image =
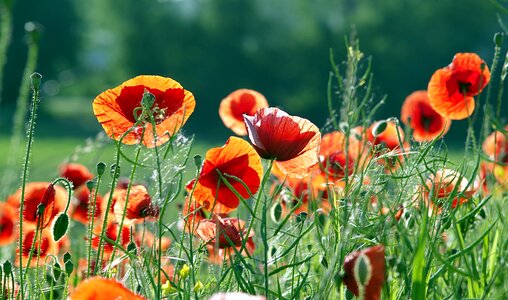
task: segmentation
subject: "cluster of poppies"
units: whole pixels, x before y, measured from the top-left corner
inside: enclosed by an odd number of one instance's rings
[[[208,251],[208,262],[220,264],[229,261],[236,255],[252,255],[255,249],[253,227],[245,221],[233,216],[234,212],[243,205],[250,209],[253,201],[256,210],[267,181],[271,186],[267,207],[279,207],[284,215],[310,214],[317,210],[328,214],[346,195],[348,185],[355,185],[367,192],[370,180],[364,171],[374,165],[390,173],[400,168],[411,151],[411,144],[396,118],[382,120],[324,134],[309,120],[289,114],[278,108],[270,107],[265,97],[257,91],[242,89],[229,94],[220,104],[219,114],[224,124],[236,134],[249,138],[230,137],[224,145],[207,151],[196,178],[185,185],[186,196],[182,211],[182,230],[200,239]],[[72,182],[72,191],[53,183],[29,183],[24,190],[22,254],[16,256],[25,260],[16,264],[36,266],[49,255],[58,256],[69,250],[70,240],[66,237],[56,242],[50,229],[57,215],[67,213],[68,199],[72,199],[69,214],[72,219],[88,226],[93,231],[88,238],[99,254],[105,253],[105,261],[114,256],[116,247],[144,246],[152,248],[156,239],[149,231],[137,231],[137,224],[159,218],[159,207],[151,200],[150,187],[123,180],[107,195],[100,195],[89,182],[95,177],[84,165],[68,164],[61,167],[60,175]],[[185,123],[195,109],[194,96],[173,79],[157,76],[138,76],[98,95],[93,102],[93,112],[109,137],[126,145],[141,144],[149,148],[161,147],[170,140]],[[474,99],[490,81],[489,67],[474,53],[458,53],[449,66],[438,70],[432,75],[427,91],[417,91],[407,97],[402,107],[401,121],[409,127],[413,141],[428,142],[445,135],[452,120],[463,119],[471,115],[474,109]],[[483,148],[488,160],[482,163],[479,180],[471,184],[459,172],[449,169],[435,170],[415,193],[417,201],[425,203],[431,213],[440,213],[443,207],[455,207],[467,201],[474,193],[488,190],[485,178],[492,175],[502,187],[508,186],[508,126],[493,133],[484,141]],[[385,257],[383,244],[350,253],[345,259],[343,282],[352,293],[363,299],[378,299],[385,276]],[[18,190],[0,205],[0,245],[12,243],[17,239],[17,212],[20,207],[22,190]],[[110,296],[141,299],[115,280],[93,277],[81,282],[70,299],[99,299],[98,292],[89,286],[103,286],[111,292]],[[404,207],[378,207],[378,196],[365,194],[371,208],[383,214],[395,211],[394,218],[400,220]],[[162,282],[173,280],[174,266],[163,264],[167,276]],[[167,251],[171,241],[164,236],[158,251]],[[89,271],[91,262],[84,261],[82,266]],[[93,271],[105,267],[101,264],[92,266]]]

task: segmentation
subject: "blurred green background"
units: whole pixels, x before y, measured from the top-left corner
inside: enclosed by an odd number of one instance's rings
[[[337,61],[345,60],[344,38],[354,27],[358,33],[361,50],[373,59],[375,95],[378,99],[387,94],[387,103],[378,113],[379,118],[399,116],[401,103],[407,95],[416,90],[426,88],[429,78],[436,69],[447,66],[456,52],[477,52],[489,65],[493,59],[493,34],[502,30],[499,21],[507,17],[489,1],[469,0],[454,1],[450,0],[251,0],[119,0],[63,0],[55,1],[17,0],[14,7],[14,30],[5,71],[0,112],[0,148],[2,155],[7,152],[7,137],[10,133],[12,117],[27,53],[24,28],[25,22],[34,21],[43,27],[37,71],[43,75],[41,111],[36,129],[38,138],[54,145],[53,154],[70,150],[78,142],[101,131],[92,111],[91,101],[101,92],[139,74],[155,74],[174,78],[194,94],[197,102],[196,110],[184,127],[185,134],[195,134],[198,142],[220,146],[232,133],[223,126],[217,112],[220,100],[237,88],[252,88],[264,94],[272,106],[279,106],[289,113],[310,119],[320,127],[325,124],[328,113],[326,107],[326,87],[330,70],[329,49],[334,49]],[[466,121],[455,122],[444,140],[459,147],[464,144]]]

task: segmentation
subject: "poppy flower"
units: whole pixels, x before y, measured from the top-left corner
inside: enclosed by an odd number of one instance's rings
[[[369,300],[376,300],[380,298],[382,286],[385,280],[385,260],[384,245],[377,245],[360,251],[356,251],[346,256],[344,263],[344,270],[345,274],[343,280],[348,290],[360,299]]]
[[[264,108],[257,111],[254,116],[244,116],[250,141],[260,156],[266,159],[273,159],[283,173],[290,177],[301,178],[305,177],[318,162],[318,154],[321,137],[319,130],[314,124],[307,120],[296,116],[290,116],[285,112],[277,108]]]
[[[251,194],[255,194],[258,190],[260,185],[263,170],[260,158],[256,152],[248,142],[236,137],[230,137],[224,146],[211,149],[207,151],[200,175],[197,179],[190,182],[187,186],[187,190],[192,190],[194,184],[195,184],[193,196],[199,206],[203,206],[206,210],[221,213],[227,213],[232,211],[238,207],[240,202],[237,196],[223,181],[226,180],[244,199],[249,198]],[[234,176],[242,181],[241,182],[227,176]],[[219,173],[225,178],[222,180]]]
[[[491,162],[485,162],[485,168],[488,172],[493,174],[497,182],[504,186],[508,186],[508,135],[507,135],[500,131],[495,131],[488,136],[483,143],[483,151],[488,155]],[[504,130],[508,130],[508,126],[506,126]]]
[[[373,146],[377,146],[382,148],[386,148],[389,150],[393,150],[402,147],[401,141],[404,141],[404,133],[395,121],[377,121],[372,124],[367,130],[367,139],[371,142]],[[400,136],[400,141],[399,140]]]
[[[27,184],[25,188],[25,197],[23,211],[23,217],[25,222],[37,224],[39,217],[38,213],[39,205],[43,205],[44,209],[42,213],[41,228],[44,228],[48,226],[56,215],[58,213],[63,210],[67,201],[67,191],[61,187],[48,182],[33,182]],[[21,189],[18,189],[15,193],[8,197],[7,201],[16,208],[20,208]]]
[[[437,137],[446,133],[449,129],[451,121],[442,116],[433,109],[428,100],[427,91],[415,91],[406,98],[402,106],[401,113],[401,121],[405,124],[412,128],[412,133],[414,140],[421,142],[430,141]]]
[[[445,206],[445,201],[451,200],[452,202],[451,207],[454,208],[461,204],[465,203],[475,193],[478,188],[477,184],[472,184],[468,186],[468,180],[457,171],[445,168],[438,170],[427,179],[426,185],[423,189],[423,194],[424,200],[432,211],[439,213],[441,212],[443,206]],[[449,199],[453,192],[457,194],[453,199]]]
[[[170,136],[174,135],[187,120],[194,110],[195,106],[195,99],[191,92],[187,91],[176,80],[159,76],[142,75],[131,79],[112,89],[107,90],[96,97],[93,103],[93,109],[96,116],[108,136],[118,141],[125,134],[122,143],[131,145],[141,142],[148,147],[153,147],[163,144],[169,140]],[[146,90],[156,98],[150,108],[150,117],[138,122],[137,127],[133,128],[137,118],[141,117],[141,109],[136,109],[142,106],[141,101]],[[155,121],[156,129],[152,128],[150,120],[152,116]],[[154,140],[154,131],[155,129],[156,140]]]
[[[92,277],[80,282],[73,292],[69,296],[69,300],[110,300],[114,299],[137,300],[141,300],[146,299],[139,295],[138,295],[131,291],[122,284],[114,279],[108,279],[96,276],[97,277]]]
[[[185,200],[184,204],[182,208],[182,213],[186,232],[192,232],[196,228],[199,221],[207,218],[204,212],[202,207],[200,207],[196,200],[189,200],[191,196],[187,196]]]
[[[157,217],[159,213],[159,209],[153,202],[152,204],[151,198],[145,186],[141,185],[133,185],[130,189],[129,194],[127,189],[122,189],[117,192],[119,193],[115,195],[116,199],[114,206],[113,205],[114,212],[118,219],[120,219],[124,212],[125,205],[127,205],[126,210],[125,218],[129,220],[141,220],[147,217]],[[128,193],[128,199],[126,198]]]
[[[8,203],[0,202],[0,246],[7,245],[13,243],[16,239],[18,230],[17,229],[17,224],[18,218],[14,208],[9,205]]]
[[[91,202],[93,203],[94,192],[92,194],[86,185],[82,185],[74,191],[74,197],[72,205],[72,211],[70,215],[73,219],[84,224],[88,224],[89,218],[89,207]],[[102,196],[98,194],[97,195],[94,215],[93,218],[98,219],[101,214],[101,204],[103,200]]]
[[[32,225],[28,225],[26,229],[23,230],[24,232],[22,239],[22,256],[23,266],[27,265],[31,249],[33,244],[32,258],[30,262],[30,267],[37,267],[37,256],[39,259],[39,265],[45,265],[45,258],[51,254],[56,255],[58,250],[56,242],[53,239],[52,235],[49,229],[39,229],[37,236],[37,240],[33,241],[36,236],[36,228]],[[16,264],[19,265],[19,250],[18,248],[16,258]]]
[[[242,136],[247,135],[247,131],[244,120],[243,115],[253,116],[256,112],[259,109],[268,107],[268,103],[265,97],[260,93],[256,91],[248,89],[240,89],[233,92],[221,101],[219,109],[219,115],[225,126],[230,129],[236,134]]]
[[[211,220],[206,219],[199,221],[196,229],[196,233],[202,240],[211,245],[217,245],[221,249],[234,246],[236,247],[241,246],[246,234],[245,229],[245,225],[242,220],[235,218],[222,218],[214,213]],[[253,236],[255,232],[251,231],[249,237]]]
[[[231,258],[233,258],[237,253],[241,253],[242,256],[251,256],[254,252],[256,248],[253,238],[249,237],[246,242],[245,247],[242,251],[242,245],[239,246],[222,248],[216,247],[216,245],[209,244],[207,245],[208,255],[208,261],[213,264],[222,264],[225,262],[229,262]]]
[[[75,163],[69,163],[61,166],[60,169],[60,176],[66,178],[73,183],[74,190],[87,182],[87,181],[92,179],[94,176],[84,165]]]
[[[164,252],[169,249],[170,245],[171,245],[171,241],[168,237],[162,236],[161,247],[159,250],[159,241],[153,233],[149,231],[141,231],[135,233],[136,244],[141,245],[143,245],[149,248],[155,248],[160,251]]]
[[[460,120],[469,117],[473,112],[475,107],[474,96],[478,95],[484,88],[489,83],[491,74],[485,62],[476,53],[457,53],[454,57],[452,63],[446,67],[438,70],[433,74],[428,85],[428,92],[429,102],[433,109],[444,117],[455,120]]]
[[[109,218],[107,224],[107,226],[105,231],[105,235],[109,240],[116,241],[125,248],[130,241],[130,233],[131,231],[129,227],[124,224],[121,233],[120,237],[120,241],[117,240],[120,224],[113,219],[114,218]],[[91,244],[94,249],[98,248],[100,240],[101,229],[100,225],[94,229],[93,233],[97,236],[92,237],[92,242]],[[109,242],[108,240],[104,239],[103,246],[105,253],[112,253],[114,246],[114,244]]]

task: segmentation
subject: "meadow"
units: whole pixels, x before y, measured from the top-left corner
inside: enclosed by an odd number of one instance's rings
[[[491,62],[473,52],[449,53],[449,60],[429,74],[424,89],[408,94],[399,108],[376,90],[372,58],[361,50],[360,41],[354,31],[345,38],[345,51],[338,56],[332,49],[326,58],[330,65],[326,96],[320,105],[327,122],[321,127],[291,111],[292,106],[278,107],[258,91],[238,86],[218,103],[218,111],[208,111],[209,118],[218,118],[231,135],[217,145],[188,130],[200,101],[197,91],[190,90],[179,79],[155,74],[131,76],[103,90],[97,90],[93,99],[74,98],[44,99],[40,94],[46,78],[35,70],[37,55],[28,56],[16,109],[12,110],[12,134],[0,136],[0,299],[370,299],[508,299],[508,207],[508,128],[505,110],[504,80],[508,71],[508,56],[503,32],[493,35]],[[466,128],[464,141],[449,147],[446,138],[455,125]],[[73,134],[80,127],[98,131],[87,138]],[[377,117],[384,106],[392,107],[392,117]]]

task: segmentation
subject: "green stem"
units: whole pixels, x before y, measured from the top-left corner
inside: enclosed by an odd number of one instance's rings
[[[12,11],[13,3],[8,3],[4,0],[0,5],[0,22],[1,20],[0,29],[0,108],[1,106],[2,98],[3,80],[4,68],[7,61],[7,50],[11,40],[12,34]]]

